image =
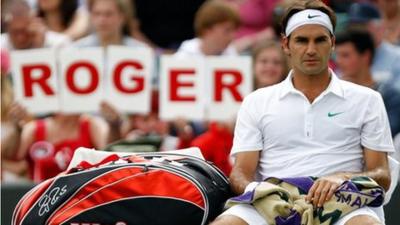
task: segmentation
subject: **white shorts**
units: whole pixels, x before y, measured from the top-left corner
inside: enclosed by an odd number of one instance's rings
[[[252,205],[243,204],[239,205],[236,205],[230,208],[219,216],[227,215],[231,215],[239,217],[250,225],[268,225],[264,219],[256,210]],[[336,221],[335,225],[343,225],[350,219],[355,216],[360,215],[369,215],[375,218],[384,224],[384,218],[383,207],[379,207],[375,208],[371,207],[363,207],[352,212],[346,215],[337,222]]]

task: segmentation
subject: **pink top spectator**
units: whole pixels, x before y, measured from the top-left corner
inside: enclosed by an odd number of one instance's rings
[[[276,4],[280,0],[245,0],[241,3],[239,3],[239,12],[241,20],[241,25],[238,30],[236,34],[236,38],[238,38],[249,35],[254,34],[263,30],[268,26],[272,26],[272,17],[274,8]]]

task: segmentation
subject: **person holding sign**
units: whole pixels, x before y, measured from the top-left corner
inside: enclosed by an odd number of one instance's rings
[[[313,209],[317,218],[333,221],[335,225],[384,224],[382,207],[361,206],[344,216],[332,217],[335,213],[322,215],[324,203],[330,200],[336,201],[338,196],[332,196],[342,183],[356,177],[363,176],[374,179],[383,189],[388,190],[391,182],[387,153],[394,151],[387,115],[381,95],[371,89],[338,79],[334,72],[328,66],[328,61],[335,45],[334,31],[336,20],[335,13],[320,0],[308,0],[306,1],[295,1],[288,7],[282,20],[282,44],[293,68],[286,79],[279,84],[259,89],[246,97],[243,102],[237,118],[231,155],[235,156],[235,161],[230,178],[232,189],[237,195],[256,189],[260,182],[270,177],[283,178],[295,178],[312,176],[316,178],[305,191],[305,204]],[[233,225],[267,225],[266,220],[253,205],[243,203],[231,207],[215,220],[212,225],[228,224]]]
[[[32,120],[32,116],[27,112],[26,108],[15,101],[9,72],[10,66],[10,61],[8,53],[5,49],[1,49],[1,126],[1,170],[2,168],[1,177],[1,182],[12,182],[17,181],[23,178],[28,169],[26,160],[14,160],[20,143],[20,136],[23,125]]]
[[[240,22],[239,16],[237,11],[227,3],[222,1],[212,0],[204,3],[199,9],[196,14],[194,23],[197,36],[196,38],[183,42],[181,46],[176,53],[176,57],[198,57],[203,58],[206,56],[238,56],[236,49],[231,44]],[[229,154],[232,143],[232,130],[233,124],[230,122],[211,122],[206,132],[194,138],[190,145],[195,146],[200,148],[205,159],[213,162],[227,175],[231,172],[231,165],[229,161]],[[199,124],[197,122],[193,124]]]
[[[107,47],[113,45],[120,45],[132,47],[141,47],[148,48],[146,44],[139,41],[128,36],[130,27],[129,22],[133,18],[131,2],[128,0],[88,0],[88,6],[95,32],[86,37],[80,39],[73,43],[73,47],[99,47],[97,46]],[[113,105],[106,101],[101,102],[101,113],[107,122],[110,128],[109,136],[107,142],[110,143],[118,140],[122,138],[122,128],[124,123],[128,123],[117,109]]]
[[[79,47],[90,47],[99,46],[106,47],[110,45],[121,45],[135,47],[147,47],[147,45],[129,36],[129,21],[132,20],[132,8],[129,0],[88,0],[88,7],[94,29],[94,33],[91,34],[74,42],[72,46]]]

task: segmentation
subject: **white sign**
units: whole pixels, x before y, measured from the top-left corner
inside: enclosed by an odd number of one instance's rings
[[[160,119],[172,120],[180,117],[191,120],[200,120],[204,119],[204,104],[205,100],[204,91],[204,77],[204,66],[203,61],[196,58],[179,58],[175,56],[162,56],[161,58],[160,75],[159,73],[160,81]]]
[[[14,90],[15,100],[26,107],[32,114],[44,114],[58,111],[59,107],[58,89],[57,84],[56,57],[55,52],[51,49],[34,49],[36,50],[11,51],[12,74],[14,83]]]
[[[154,56],[152,50],[148,48],[133,48],[121,46],[113,46],[107,48],[107,69],[107,74],[105,77],[106,88],[105,93],[105,99],[122,112],[133,113],[141,113],[145,114],[150,112],[151,78],[152,70],[154,62],[153,61]]]
[[[61,111],[67,113],[98,112],[100,103],[103,97],[103,78],[104,65],[103,60],[104,58],[103,49],[99,47],[95,47],[93,48],[82,48],[78,49],[72,48],[65,49],[60,52],[60,57],[59,57],[61,80],[60,79],[61,93]]]
[[[16,99],[33,113],[46,113],[60,111],[66,113],[99,112],[100,101],[106,100],[121,112],[126,113],[138,113],[145,114],[149,112],[151,107],[151,76],[153,72],[154,54],[151,49],[125,47],[127,46],[111,46],[104,51],[102,47],[82,48],[70,48],[61,50],[58,58],[52,49],[29,50],[12,52],[12,69],[15,83],[14,87]],[[228,57],[187,57],[165,56],[161,56],[160,65],[159,107],[161,119],[172,120],[180,117],[190,120],[201,120],[224,121],[234,119],[244,97],[252,91],[253,78],[251,68],[251,58],[246,56]]]
[[[207,93],[210,93],[207,108],[207,119],[215,121],[221,121],[230,120],[236,118],[237,112],[244,97],[251,92],[253,88],[251,62],[251,57],[207,57],[206,62],[206,77],[210,80],[206,83],[209,84]]]

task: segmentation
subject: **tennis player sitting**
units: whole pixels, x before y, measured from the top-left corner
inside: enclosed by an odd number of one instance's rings
[[[259,89],[245,98],[239,111],[235,130],[233,147],[231,153],[236,158],[230,178],[235,194],[251,193],[242,195],[243,199],[250,196],[250,201],[260,191],[278,190],[282,181],[287,181],[296,187],[296,179],[282,179],[295,178],[305,179],[310,184],[303,193],[304,201],[314,209],[314,219],[319,219],[320,223],[309,219],[308,224],[363,225],[384,224],[383,212],[381,204],[384,193],[390,185],[387,153],[394,151],[387,115],[380,94],[368,88],[340,80],[328,66],[328,61],[333,50],[335,41],[334,30],[336,21],[335,12],[318,0],[296,1],[287,9],[282,21],[283,34],[282,39],[283,48],[289,59],[293,68],[286,79],[277,85]],[[254,204],[245,203],[234,205],[217,218],[211,225],[227,224],[232,225],[261,225],[281,224],[294,224],[281,222],[278,218],[267,218]],[[344,191],[352,190],[354,194],[361,195],[366,190],[371,194],[372,199],[363,201],[337,195],[337,190]],[[338,204],[333,214],[323,214],[329,201],[331,210],[338,203],[349,203],[350,210],[344,213]],[[272,186],[260,185],[259,181],[263,181],[270,177],[283,178],[274,180]],[[282,191],[279,200],[290,201],[289,194]],[[373,192],[361,188],[373,185]],[[359,181],[367,181],[368,185],[357,185]]]

